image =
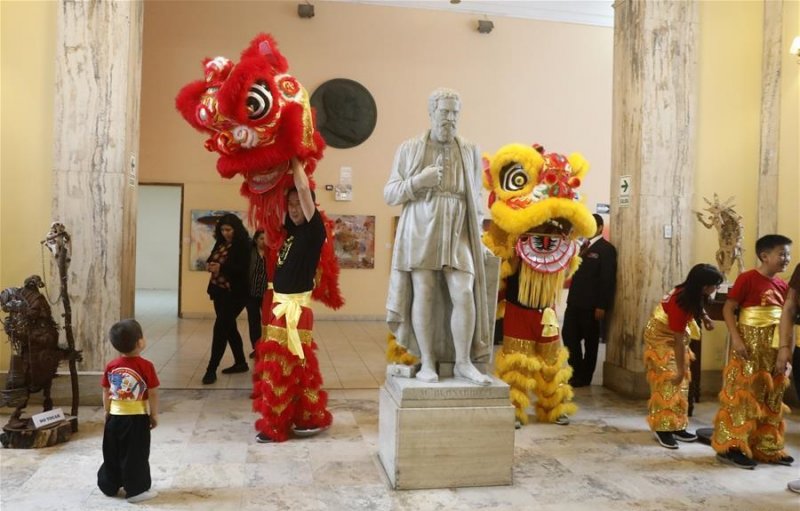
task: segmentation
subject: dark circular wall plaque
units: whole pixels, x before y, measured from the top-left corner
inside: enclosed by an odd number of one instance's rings
[[[328,145],[337,148],[349,148],[357,146],[369,138],[376,124],[377,114],[376,103],[367,89],[359,83],[352,80],[339,78],[326,81],[315,90],[311,97],[311,104],[316,110],[317,128]]]

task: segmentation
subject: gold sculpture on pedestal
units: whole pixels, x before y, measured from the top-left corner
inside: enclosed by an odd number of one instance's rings
[[[704,201],[709,205],[704,210],[708,215],[706,219],[703,212],[695,211],[698,221],[709,229],[713,228],[717,229],[719,248],[716,253],[717,264],[727,281],[730,268],[736,263],[739,275],[744,269],[742,258],[743,225],[742,218],[734,209],[733,201],[735,197],[731,197],[721,204],[718,196],[715,192],[713,203],[704,197]]]

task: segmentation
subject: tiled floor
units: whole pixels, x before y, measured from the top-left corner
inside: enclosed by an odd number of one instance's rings
[[[218,371],[218,381],[212,385],[203,385],[201,381],[210,355],[212,319],[177,319],[176,296],[171,292],[138,290],[136,300],[136,316],[141,323],[149,345],[143,355],[154,363],[163,388],[183,389],[188,388],[251,389],[251,378],[249,372],[225,376]],[[378,389],[383,382],[385,371],[385,351],[388,330],[384,321],[316,321],[314,333],[319,349],[318,355],[325,386],[329,389]],[[239,322],[239,330],[244,340],[245,350],[249,353],[250,344],[246,319],[243,313]],[[219,368],[224,368],[234,363],[229,348]]]
[[[576,389],[576,401],[581,407],[570,426],[531,423],[516,432],[512,486],[408,491],[392,491],[377,457],[378,413],[377,390],[333,390],[329,393],[334,425],[320,436],[277,444],[259,444],[254,441],[253,419],[247,390],[163,390],[159,428],[153,429],[150,462],[157,498],[139,505],[145,509],[237,511],[452,511],[483,510],[506,511],[641,511],[648,510],[769,511],[800,510],[800,496],[786,491],[786,481],[800,476],[797,467],[761,465],[751,472],[719,464],[709,446],[682,443],[679,450],[669,451],[656,444],[645,423],[645,402],[622,399],[600,386]],[[66,444],[39,450],[3,450],[0,459],[0,507],[4,510],[100,510],[135,509],[120,498],[106,498],[96,487],[96,472],[102,460],[101,450],[103,413],[101,407],[80,407],[80,431]],[[790,454],[800,456],[800,422],[790,417],[787,437]],[[717,406],[712,401],[699,404],[692,426],[708,425]]]
[[[383,322],[320,322],[316,325],[334,422],[330,429],[317,437],[276,444],[255,443],[248,374],[222,378],[214,385],[204,387],[198,382],[207,361],[211,320],[176,320],[165,304],[153,300],[151,312],[140,303],[139,315],[151,344],[146,355],[157,363],[162,381],[160,424],[153,432],[150,462],[157,498],[139,505],[143,508],[168,510],[423,511],[474,510],[516,511],[693,510],[799,511],[800,496],[786,491],[786,481],[800,477],[798,467],[763,465],[749,472],[717,463],[709,446],[682,443],[679,450],[669,451],[657,445],[645,423],[646,402],[625,399],[597,385],[575,390],[579,410],[568,427],[533,423],[516,431],[512,486],[503,487],[392,491],[377,456],[378,422],[378,387],[383,378],[385,330]],[[83,406],[79,411],[80,431],[67,443],[42,450],[0,450],[0,510],[101,510],[132,509],[123,499],[104,497],[96,487],[96,471],[101,463],[103,408]],[[787,417],[787,451],[800,459],[800,422],[796,415]],[[717,405],[710,399],[697,405],[691,428],[709,426]],[[9,409],[1,409],[0,423],[5,423]]]

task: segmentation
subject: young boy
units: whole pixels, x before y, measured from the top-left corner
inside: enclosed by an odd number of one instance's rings
[[[103,463],[98,472],[98,486],[106,496],[116,496],[120,488],[125,488],[127,501],[133,503],[141,502],[155,497],[158,493],[152,490],[149,462],[150,442],[150,429],[157,427],[159,381],[152,363],[140,356],[146,345],[140,324],[131,318],[117,322],[112,327],[109,334],[111,343],[121,356],[108,363],[102,376],[103,400],[106,416],[103,441]]]
[[[760,263],[757,268],[740,274],[729,293],[723,309],[723,315],[730,334],[731,344],[729,359],[723,373],[723,387],[720,393],[720,408],[715,418],[712,445],[720,461],[746,469],[753,469],[759,461],[789,466],[794,460],[784,452],[783,394],[789,382],[785,374],[774,375],[778,350],[777,338],[781,312],[788,290],[787,283],[775,275],[786,270],[790,261],[790,239],[781,235],[773,234],[761,237],[756,244],[756,253]],[[738,322],[735,314],[739,307]]]

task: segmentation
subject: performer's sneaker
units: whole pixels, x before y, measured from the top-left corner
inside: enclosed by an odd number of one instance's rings
[[[207,370],[203,378],[202,379],[202,383],[205,384],[213,384],[217,379],[215,371]]]
[[[668,432],[656,431],[654,434],[659,444],[664,447],[670,449],[678,449],[678,445],[672,432]]]
[[[723,463],[732,465],[744,469],[754,469],[757,464],[758,463],[748,457],[740,451],[735,448],[724,453],[716,455],[717,460]]]
[[[255,438],[258,443],[273,443],[273,440],[269,437],[262,433],[258,433]]]
[[[517,429],[517,430],[522,428],[522,424],[521,421],[517,420],[515,420],[515,429]]]
[[[793,457],[791,456],[785,455],[780,458],[775,460],[770,461],[769,463],[774,464],[776,464],[786,466],[791,466],[794,461],[795,461]]]
[[[328,429],[329,426],[309,428],[298,428],[293,426],[292,429],[294,435],[300,438],[305,438],[314,436]]]
[[[570,424],[570,420],[568,416],[564,414],[563,414],[559,416],[558,416],[554,422],[557,425],[568,425]]]
[[[787,488],[792,492],[800,494],[800,479],[790,481],[787,485]]]
[[[235,364],[232,366],[222,370],[221,371],[222,374],[231,374],[249,372],[249,365],[245,362],[239,364]]]
[[[685,430],[673,431],[672,433],[675,440],[683,442],[694,442],[698,439],[697,435],[689,432]]]

